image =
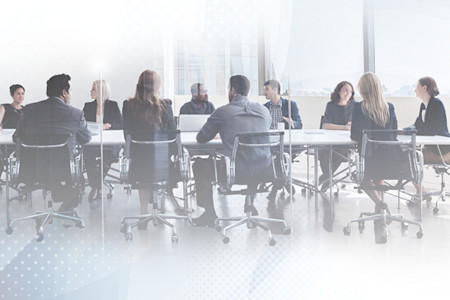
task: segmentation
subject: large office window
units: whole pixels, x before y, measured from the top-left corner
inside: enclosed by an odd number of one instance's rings
[[[449,78],[450,66],[449,54],[450,50],[450,6],[446,0],[407,1],[405,0],[399,1],[378,0],[374,1],[375,45],[375,69],[382,82],[387,95],[396,96],[415,96],[414,87],[419,77],[428,76],[435,78],[442,95],[450,96],[450,82]]]
[[[251,82],[251,94],[258,94],[258,74],[257,23],[259,4],[265,2],[251,1],[208,1],[197,5],[196,24],[192,24],[189,31],[181,27],[176,31],[175,56],[175,94],[189,94],[192,83],[199,82],[205,83],[210,94],[217,95],[226,94],[229,76],[240,74],[247,76]]]
[[[340,80],[347,80],[355,84],[363,72],[363,33],[362,26],[363,6],[361,0],[353,0],[345,1],[345,6],[341,1],[323,0],[318,1],[293,1],[291,13],[292,20],[290,38],[286,41],[279,43],[272,39],[274,44],[280,47],[289,47],[287,53],[287,63],[283,70],[278,70],[277,76],[281,79],[284,91],[286,91],[288,80],[290,81],[291,95],[328,95]],[[279,33],[280,38],[284,30]]]

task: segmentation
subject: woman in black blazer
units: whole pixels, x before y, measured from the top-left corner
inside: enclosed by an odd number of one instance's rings
[[[86,121],[95,122],[100,123],[103,119],[103,130],[118,130],[122,129],[122,117],[117,102],[109,100],[110,96],[110,85],[104,80],[98,80],[93,82],[92,88],[90,92],[92,100],[94,101],[85,103],[83,110]],[[103,180],[110,168],[112,163],[117,159],[120,151],[120,147],[115,146],[111,148],[109,147],[103,150],[103,177],[102,179],[99,168],[101,163],[97,159],[100,155],[100,150],[98,146],[86,146],[84,150],[84,161],[89,183],[91,190],[88,198],[90,202],[101,198],[101,185]],[[102,107],[103,117],[100,113],[101,109],[100,104],[104,105]],[[100,94],[102,100],[100,103]]]
[[[134,97],[123,102],[123,110],[124,134],[128,131],[155,130],[176,130],[176,125],[173,115],[172,104],[171,100],[167,99],[160,99],[160,95],[161,78],[155,71],[145,70],[140,76],[136,88],[136,92]],[[152,200],[152,191],[149,189],[139,189],[140,207],[141,214],[148,214],[148,205]],[[139,224],[138,229],[146,229],[147,224]]]
[[[417,129],[417,135],[433,135],[450,136],[447,126],[447,121],[445,108],[441,100],[435,97],[440,93],[434,79],[430,77],[423,77],[418,80],[415,91],[417,97],[419,97],[422,101],[419,111],[419,114],[413,126]],[[444,161],[446,164],[450,164],[450,146],[424,146],[422,150],[425,164],[440,164]],[[431,200],[431,196],[424,196],[423,200]],[[419,192],[420,185],[416,185],[417,192]],[[424,189],[422,191],[424,194],[428,192]]]
[[[358,142],[358,149],[361,149],[362,133],[363,129],[372,130],[388,129],[397,130],[397,120],[394,107],[391,103],[386,102],[382,92],[382,87],[380,81],[376,75],[370,72],[364,74],[357,85],[363,100],[355,104],[352,115],[351,132],[351,139]],[[364,185],[379,185],[383,184],[383,177],[386,175],[396,171],[397,165],[392,163],[397,155],[397,148],[384,147],[378,150],[365,160],[365,164]],[[378,191],[372,190],[364,190],[375,203],[375,210],[380,209],[382,204],[381,195]],[[379,133],[376,139],[390,141],[395,141],[397,136],[391,133]]]

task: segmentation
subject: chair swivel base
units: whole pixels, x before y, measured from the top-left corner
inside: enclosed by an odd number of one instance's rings
[[[182,219],[187,220],[191,223],[191,219],[189,216],[171,215],[160,214],[158,208],[153,208],[151,214],[140,215],[136,216],[123,217],[121,221],[121,227],[120,231],[124,234],[125,239],[128,241],[132,241],[133,237],[131,230],[132,228],[137,226],[142,225],[146,226],[151,220],[155,226],[160,223],[171,228],[172,230],[172,237],[171,235],[172,242],[177,243],[178,241],[178,236],[174,225],[166,220],[171,219]],[[134,222],[127,222],[131,220],[137,220]]]
[[[253,216],[249,210],[245,216],[235,217],[220,217],[215,220],[215,228],[221,232],[223,243],[227,244],[230,240],[226,233],[229,230],[240,225],[247,224],[247,227],[250,228],[258,227],[268,232],[269,238],[269,245],[273,247],[276,243],[273,237],[271,231],[268,227],[263,225],[261,222],[272,223],[278,223],[284,225],[284,234],[288,235],[291,231],[284,220],[279,219],[267,218],[257,216]],[[221,222],[228,222],[230,221],[236,221],[236,222],[227,226],[222,228],[219,224]]]
[[[349,221],[347,225],[343,230],[344,234],[348,236],[351,232],[351,223],[358,223],[358,228],[361,234],[364,230],[366,221],[380,221],[378,224],[382,230],[381,235],[377,241],[377,243],[386,243],[388,234],[387,225],[393,221],[401,223],[402,232],[406,232],[409,224],[418,225],[419,229],[416,234],[417,238],[422,238],[424,231],[421,222],[414,221],[406,219],[400,214],[393,215],[389,215],[385,209],[381,209],[381,213],[361,213],[360,218]]]
[[[44,239],[44,227],[48,224],[52,224],[54,218],[59,219],[65,220],[69,220],[75,222],[77,227],[81,229],[85,229],[85,224],[83,219],[81,219],[75,211],[61,212],[55,212],[51,206],[46,212],[38,212],[33,215],[13,219],[7,222],[6,233],[11,235],[13,231],[13,224],[20,221],[27,220],[35,220],[36,224],[36,240],[39,242]]]

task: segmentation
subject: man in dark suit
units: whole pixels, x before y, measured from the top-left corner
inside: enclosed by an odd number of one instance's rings
[[[18,122],[17,128],[13,136],[14,142],[19,138],[23,139],[24,137],[51,134],[71,134],[73,139],[74,144],[85,144],[90,141],[91,135],[84,117],[83,112],[69,105],[71,99],[70,76],[65,74],[52,76],[47,82],[47,95],[49,99],[34,103],[25,106],[22,118]],[[59,210],[62,211],[72,211],[78,204],[78,199],[76,191],[69,185],[62,184],[52,188],[52,197],[55,202],[63,202]]]

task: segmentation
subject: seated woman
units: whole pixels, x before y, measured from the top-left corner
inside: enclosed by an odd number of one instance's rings
[[[92,88],[90,92],[93,101],[85,103],[83,110],[86,121],[92,122],[103,123],[103,130],[115,130],[122,129],[122,117],[117,102],[109,100],[111,92],[110,85],[104,80],[98,80],[93,82]],[[101,199],[101,186],[104,178],[108,172],[113,161],[117,159],[121,148],[117,146],[105,148],[104,146],[103,155],[103,178],[101,178],[100,169],[100,161],[96,158],[100,156],[100,148],[97,146],[85,146],[83,153],[84,155],[84,160],[89,184],[91,188],[88,198],[90,202]]]
[[[160,99],[161,78],[155,71],[145,70],[140,76],[136,88],[136,92],[134,97],[124,101],[123,106],[123,118],[124,132],[130,131],[147,130],[175,130],[176,126],[173,114],[171,99]],[[149,189],[139,189],[140,209],[140,214],[148,214],[148,203],[153,202],[152,195],[152,191]],[[140,224],[138,229],[146,229],[146,224]]]
[[[445,108],[441,100],[435,97],[440,93],[434,79],[430,77],[423,77],[418,80],[415,91],[417,97],[419,97],[422,101],[420,106],[419,113],[414,125],[417,130],[417,135],[433,135],[450,136],[447,126],[447,121]],[[425,146],[423,148],[424,164],[439,164],[443,162],[450,165],[450,146]],[[424,200],[431,200],[431,196],[425,196]],[[420,185],[416,185],[417,192],[419,192]],[[424,188],[421,192],[425,193],[427,192]]]
[[[323,120],[323,128],[330,130],[350,130],[351,126],[351,119],[353,108],[355,103],[354,96],[354,89],[351,83],[347,81],[341,81],[335,88],[331,95],[331,100],[327,104]],[[319,179],[319,183],[323,185],[320,191],[324,192],[329,186],[329,149],[321,149],[319,152],[319,158],[322,174]],[[347,147],[333,147],[332,166],[332,174],[336,171],[347,155]]]
[[[397,130],[397,120],[394,107],[391,103],[386,102],[382,92],[382,87],[380,81],[376,75],[372,73],[366,73],[359,79],[358,88],[363,99],[361,102],[355,103],[352,115],[351,134],[351,139],[359,142],[359,149],[361,149],[362,135],[363,130],[389,129],[393,130]],[[374,152],[371,158],[365,161],[365,173],[362,185],[368,186],[383,185],[383,175],[388,174],[393,167],[399,167],[390,160],[385,158],[395,156],[394,149],[386,147],[381,151]],[[382,201],[380,192],[373,190],[364,190],[374,202],[376,211],[381,210]],[[378,139],[383,140],[396,140],[396,134],[379,134]]]
[[[17,127],[17,123],[21,117],[23,113],[23,108],[22,104],[24,100],[25,89],[22,85],[18,84],[10,85],[10,94],[12,98],[12,103],[7,103],[0,105],[0,129],[14,129]],[[0,176],[2,175],[4,168],[5,163],[4,160],[11,155],[14,150],[14,147],[8,147],[4,153],[0,153],[1,164],[0,167]]]
[[[23,113],[23,108],[22,104],[24,100],[25,89],[22,85],[18,84],[13,84],[15,85],[10,86],[10,94],[13,100],[12,104],[7,103],[0,105],[0,120],[1,128],[8,129],[15,129],[18,121],[21,117]]]

